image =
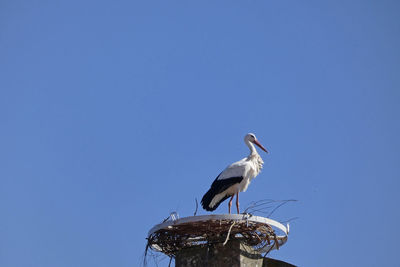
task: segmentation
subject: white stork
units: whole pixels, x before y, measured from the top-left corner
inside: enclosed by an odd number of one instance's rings
[[[232,200],[236,194],[236,204],[238,215],[239,213],[239,200],[238,196],[240,192],[246,191],[248,186],[253,178],[255,178],[260,172],[264,163],[253,144],[255,144],[260,147],[263,151],[268,152],[258,141],[256,137],[253,133],[250,133],[245,136],[244,141],[250,150],[250,155],[243,159],[232,164],[219,174],[212,184],[211,187],[203,197],[201,203],[203,208],[208,211],[213,211],[225,200],[230,197],[231,197],[228,205],[230,214],[231,212]]]

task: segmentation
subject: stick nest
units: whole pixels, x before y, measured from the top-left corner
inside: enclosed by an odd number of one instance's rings
[[[243,220],[209,220],[178,224],[169,226],[165,229],[158,230],[148,237],[148,242],[147,246],[156,251],[161,252],[169,256],[176,256],[176,253],[182,249],[197,246],[205,246],[216,243],[223,243],[228,240],[239,240],[247,245],[251,246],[256,250],[262,250],[267,253],[274,247],[278,248],[284,242],[282,237],[278,237],[273,229],[270,225],[262,223]],[[265,247],[269,248],[266,252]]]

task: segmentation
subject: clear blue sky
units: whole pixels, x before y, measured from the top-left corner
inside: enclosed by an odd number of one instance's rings
[[[0,5],[0,267],[139,266],[142,259],[147,231],[175,210],[182,216],[192,216],[195,206],[194,198],[200,199],[218,173],[229,164],[246,156],[248,152],[242,137],[248,132],[254,132],[271,153],[264,155],[265,168],[241,197],[242,208],[250,201],[264,199],[299,199],[275,213],[276,219],[300,217],[292,223],[289,243],[270,256],[302,266],[337,266],[337,262],[344,262],[346,266],[398,266],[400,162],[400,133],[400,1],[160,1],[33,1],[3,0]],[[216,212],[225,213],[228,207],[225,202]]]

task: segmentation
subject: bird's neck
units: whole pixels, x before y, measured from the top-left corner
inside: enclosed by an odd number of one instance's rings
[[[261,170],[263,166],[263,162],[264,163],[262,159],[258,153],[255,147],[252,143],[248,141],[246,144],[249,147],[250,151],[250,155],[246,158],[250,161],[254,163],[253,164],[255,172],[253,177],[255,177]]]
[[[258,155],[258,153],[254,145],[249,141],[247,141],[245,142],[247,146],[248,146],[250,150],[250,155],[248,156]]]

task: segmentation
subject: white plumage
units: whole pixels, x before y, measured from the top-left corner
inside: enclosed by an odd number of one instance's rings
[[[229,207],[229,214],[231,211],[232,200],[235,195],[237,196],[236,203],[238,214],[239,212],[239,203],[238,196],[239,192],[243,192],[246,191],[252,179],[260,173],[264,163],[253,144],[255,144],[268,153],[266,149],[260,144],[254,134],[250,133],[244,137],[245,144],[250,148],[250,155],[247,157],[228,166],[214,181],[207,193],[203,197],[201,203],[204,209],[208,211],[213,211],[225,200],[231,196],[228,207]]]

